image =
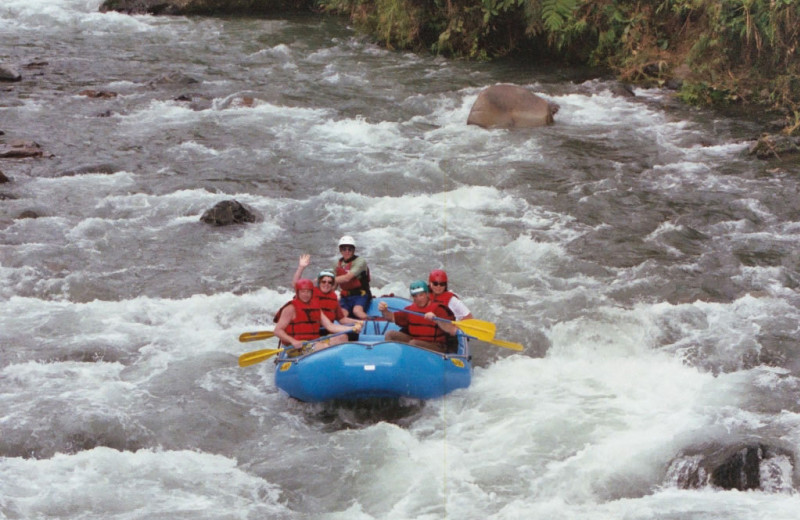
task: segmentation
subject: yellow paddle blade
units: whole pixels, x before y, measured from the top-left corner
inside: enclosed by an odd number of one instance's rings
[[[524,350],[524,346],[522,344],[501,340],[495,339],[490,340],[484,340],[491,344],[518,351]]]
[[[274,331],[257,331],[255,332],[248,332],[242,333],[239,337],[239,342],[247,342],[268,339],[274,337]]]
[[[466,334],[480,340],[490,342],[494,337],[496,330],[496,326],[494,323],[475,319],[468,319],[466,320],[450,322]]]
[[[286,349],[283,348],[279,349],[267,349],[245,353],[240,356],[238,362],[240,367],[247,367],[261,362],[281,352]]]

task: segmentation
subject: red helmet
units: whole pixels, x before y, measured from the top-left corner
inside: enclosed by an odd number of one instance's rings
[[[298,291],[306,289],[313,291],[314,287],[314,283],[309,279],[299,279],[295,284],[295,290]]]
[[[447,283],[448,280],[446,272],[443,270],[437,269],[430,272],[428,282],[434,282]]]

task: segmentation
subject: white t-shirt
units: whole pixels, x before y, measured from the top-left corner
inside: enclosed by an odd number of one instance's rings
[[[448,306],[455,316],[457,321],[462,319],[466,316],[470,314],[469,310],[466,306],[461,300],[454,296],[453,296],[448,303]]]

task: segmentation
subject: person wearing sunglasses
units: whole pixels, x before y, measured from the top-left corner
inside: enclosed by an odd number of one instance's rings
[[[444,304],[452,311],[456,318],[456,320],[473,319],[471,312],[455,293],[448,290],[448,282],[447,273],[443,270],[437,269],[430,272],[428,281],[432,292],[432,297],[433,301]]]
[[[372,297],[370,289],[370,275],[366,260],[355,254],[356,247],[354,237],[345,234],[338,242],[340,257],[335,267],[335,283],[340,287],[340,306],[347,311],[349,315],[362,320],[367,318],[366,308],[368,309]]]
[[[363,326],[363,322],[349,317],[347,311],[341,308],[338,295],[335,291],[335,275],[332,270],[326,269],[319,272],[317,279],[317,284],[314,288],[314,296],[319,302],[321,310],[331,322],[337,321],[342,324],[352,325],[358,323]],[[304,270],[310,263],[310,254],[304,254],[299,257],[298,266],[292,280],[294,286],[302,277]],[[354,340],[358,339],[358,333],[350,333],[349,339]],[[320,331],[323,336],[329,333],[324,328]]]

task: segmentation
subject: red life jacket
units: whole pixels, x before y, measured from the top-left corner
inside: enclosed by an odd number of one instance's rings
[[[334,291],[331,291],[327,293],[323,293],[318,287],[315,287],[314,294],[315,297],[319,302],[322,313],[332,322],[344,318],[344,314],[339,305],[338,297]]]
[[[314,339],[320,337],[321,320],[321,310],[319,301],[313,297],[308,303],[304,303],[296,297],[285,304],[276,314],[274,318],[274,322],[278,322],[283,309],[290,305],[294,306],[295,315],[286,328],[286,332],[295,339],[303,341]]]
[[[398,312],[394,314],[395,323],[416,339],[446,345],[448,340],[451,336],[444,331],[438,326],[436,321],[430,321],[423,317],[414,314]],[[432,312],[438,317],[452,321],[455,319],[453,313],[445,306],[438,302],[430,301],[428,305],[421,308],[413,304],[404,308],[407,310],[422,314]]]
[[[448,306],[450,301],[453,297],[460,298],[456,294],[450,291],[446,291],[439,295],[431,294],[433,301],[441,303],[446,306]]]
[[[365,294],[369,294],[370,290],[369,283],[371,279],[368,267],[367,270],[361,273],[356,277],[347,282],[339,284],[342,295],[346,296],[350,294],[361,294],[361,290]],[[358,256],[354,255],[350,262],[345,263],[342,257],[339,260],[335,271],[336,276],[344,275],[349,273],[353,262]]]

